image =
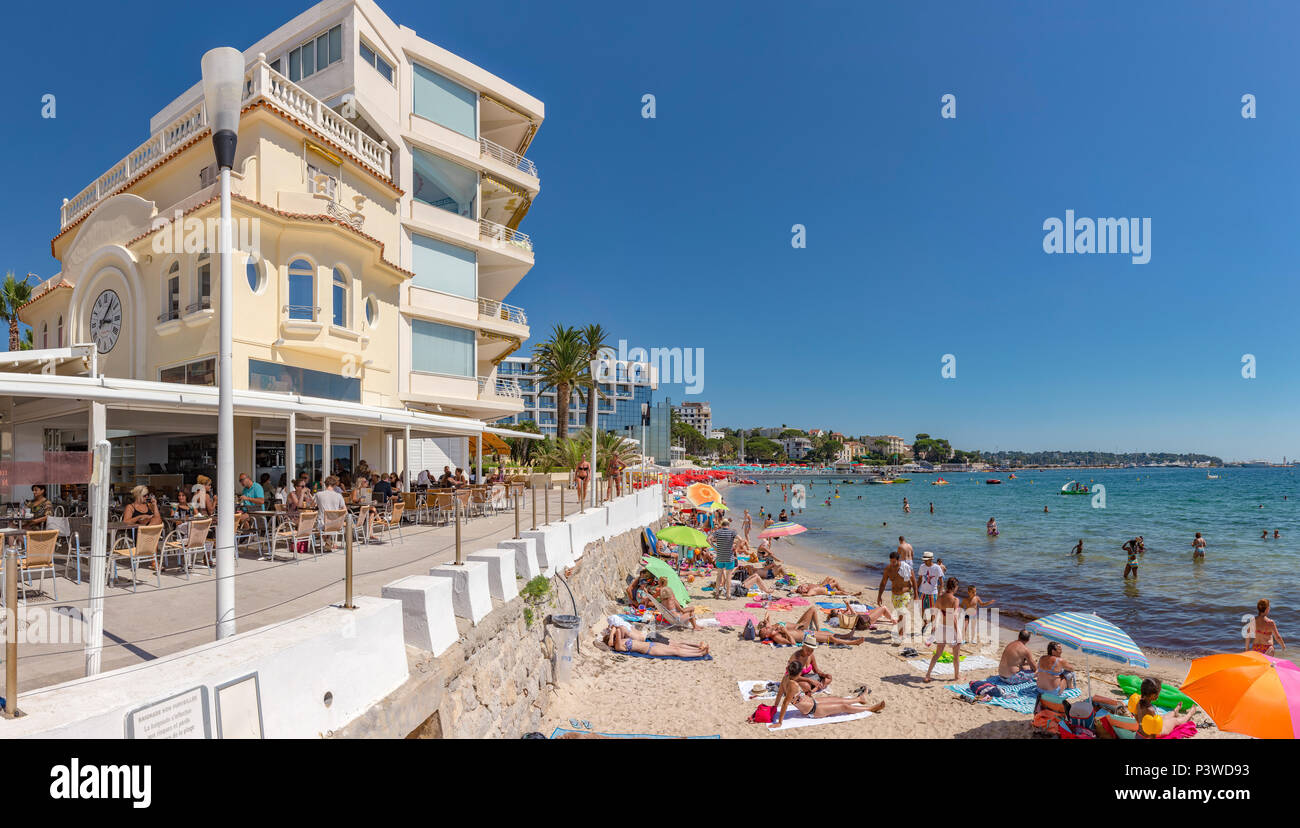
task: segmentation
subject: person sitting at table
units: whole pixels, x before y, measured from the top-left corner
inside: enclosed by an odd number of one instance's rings
[[[241,486],[240,507],[246,510],[259,510],[263,508],[267,498],[262,485],[255,483],[247,473],[241,473],[239,480]]]
[[[325,511],[338,511],[346,509],[345,499],[339,489],[339,481],[337,477],[331,476],[325,479],[325,487],[315,495],[315,502],[321,513],[321,519],[323,523]]]
[[[122,522],[137,526],[150,526],[159,525],[163,523],[158,507],[156,497],[150,494],[147,486],[137,485],[132,489],[133,501],[125,506]]]
[[[372,495],[374,501],[381,506],[386,507],[393,495],[393,489],[390,480],[390,476],[385,472],[374,485]]]
[[[192,489],[192,495],[190,502],[192,514],[197,517],[215,514],[215,502],[211,495],[210,490],[211,479],[205,475],[198,475],[196,482]]]
[[[450,488],[453,486],[454,476],[452,473],[450,466],[444,466],[444,470],[437,480],[437,484],[439,488]]]
[[[315,501],[307,486],[305,476],[297,480],[294,490],[289,493],[286,500],[286,512],[291,521],[297,521],[299,512],[311,509]]]
[[[192,509],[186,492],[182,487],[177,494],[177,501],[173,506],[173,516],[178,520],[187,520],[191,517]]]
[[[52,510],[52,505],[46,497],[46,487],[41,484],[32,484],[33,499],[28,504],[31,511],[31,518],[25,521],[26,529],[43,529]]]
[[[416,482],[417,486],[426,487],[430,485],[432,476],[428,469],[419,471]]]
[[[454,487],[458,489],[468,487],[470,483],[463,468],[457,468],[455,477],[453,481]]]

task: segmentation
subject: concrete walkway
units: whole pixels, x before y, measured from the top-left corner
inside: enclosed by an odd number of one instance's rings
[[[109,586],[105,594],[102,672],[129,666],[214,640],[216,593],[214,574],[198,569],[188,581],[180,574],[163,574],[160,589],[152,572],[141,572],[138,592],[131,592],[128,569],[126,586]],[[295,562],[287,559],[281,545],[279,562],[259,561],[254,547],[243,547],[235,577],[235,608],[239,633],[274,624],[344,600],[346,568],[343,550]],[[43,687],[84,676],[84,623],[77,620],[77,610],[89,606],[89,586],[64,577],[59,566],[58,601],[50,599],[50,579],[46,577],[45,594],[30,593],[25,608],[30,626],[21,632],[18,663],[20,696]],[[431,567],[455,560],[455,526],[420,526],[405,524],[402,540],[382,538],[383,542],[354,546],[354,594],[379,596],[383,585],[407,575],[426,574]],[[514,510],[469,519],[462,524],[462,554],[467,555],[516,536]],[[62,619],[62,633],[74,632],[76,639],[27,644],[38,634],[34,624],[56,625]],[[528,495],[520,502],[519,523],[521,532],[532,528],[532,502]],[[560,491],[550,492],[551,520],[559,520]],[[565,492],[566,515],[573,513],[574,492]],[[544,523],[544,499],[537,501],[538,524]]]

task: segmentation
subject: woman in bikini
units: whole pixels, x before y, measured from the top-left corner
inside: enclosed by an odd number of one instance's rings
[[[885,707],[885,702],[880,702],[873,706],[867,704],[867,692],[864,686],[858,695],[852,698],[825,696],[815,698],[805,687],[801,681],[801,666],[792,660],[787,666],[773,705],[778,709],[777,718],[768,726],[774,729],[780,727],[788,708],[792,705],[803,715],[810,718],[821,718],[839,715],[866,712],[878,712]]]
[[[861,604],[852,604],[846,597],[845,602],[845,608],[834,610],[838,622],[840,627],[851,631],[862,630],[872,631],[876,623],[882,621],[890,625],[895,625],[899,622],[886,607],[880,606],[870,609]],[[862,607],[861,612],[854,607]]]
[[[1049,692],[1055,692],[1074,688],[1074,667],[1061,657],[1062,648],[1058,642],[1049,642],[1047,654],[1040,658],[1036,673],[1038,689]]]
[[[833,577],[828,576],[819,583],[815,584],[801,584],[795,590],[798,595],[807,595],[815,592],[818,593],[825,591],[829,594],[832,593],[858,595],[861,593],[850,592],[846,589]]]
[[[690,658],[707,656],[709,652],[707,644],[691,644],[687,643],[663,644],[635,640],[629,636],[627,630],[617,626],[610,626],[603,639],[604,643],[617,653],[631,652],[656,656]]]
[[[1268,615],[1271,603],[1266,599],[1261,599],[1257,604],[1257,616],[1254,623],[1255,635],[1253,650],[1267,656],[1273,656],[1275,651],[1273,641],[1274,637],[1285,650],[1285,642],[1278,631],[1276,624]]]
[[[1129,697],[1128,708],[1138,723],[1138,738],[1157,738],[1162,735],[1167,735],[1184,722],[1191,720],[1195,707],[1184,714],[1177,709],[1167,714],[1161,714],[1154,704],[1162,689],[1161,682],[1148,678],[1142,681],[1140,692]]]
[[[664,607],[673,613],[684,618],[689,621],[693,630],[698,631],[698,625],[696,624],[694,607],[686,608],[680,604],[669,585],[667,577],[661,577],[649,588],[655,591],[655,597]]]

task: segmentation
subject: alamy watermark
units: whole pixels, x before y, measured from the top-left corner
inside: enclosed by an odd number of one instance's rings
[[[702,348],[679,347],[665,348],[653,347],[649,349],[638,347],[629,348],[626,340],[620,339],[617,350],[608,346],[597,352],[601,365],[596,378],[598,382],[627,381],[656,387],[662,383],[683,384],[685,394],[698,394],[702,392],[704,379],[704,352]]]
[[[1152,235],[1151,218],[1075,218],[1074,210],[1066,210],[1064,220],[1051,216],[1043,222],[1042,229],[1047,231],[1042,243],[1043,249],[1046,253],[1084,254],[1089,253],[1130,255],[1133,264],[1146,264],[1150,261]]]
[[[180,210],[176,210],[171,218],[164,216],[156,216],[151,223],[153,253],[161,255],[187,253],[216,252],[219,248],[220,218],[212,217],[204,221],[192,216],[185,218]],[[236,219],[232,217],[231,238],[233,248],[255,259],[260,259],[260,218],[242,216]]]

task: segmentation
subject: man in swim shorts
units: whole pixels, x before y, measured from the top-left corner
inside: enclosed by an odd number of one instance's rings
[[[891,553],[889,563],[883,573],[878,590],[876,603],[881,604],[886,581],[890,583],[891,596],[894,615],[899,616],[899,624],[898,635],[905,635],[910,612],[912,597],[916,590],[916,582],[910,566],[900,559],[900,554],[896,551]]]
[[[1003,683],[1012,685],[1024,683],[1036,679],[1036,662],[1028,647],[1031,636],[1028,630],[1021,630],[1016,640],[1009,643],[1003,652],[999,663],[998,674]]]
[[[730,518],[724,518],[719,529],[713,533],[712,540],[716,555],[715,565],[717,569],[714,597],[723,600],[729,600],[731,588],[731,575],[736,566],[733,548],[736,533],[730,528]]]

